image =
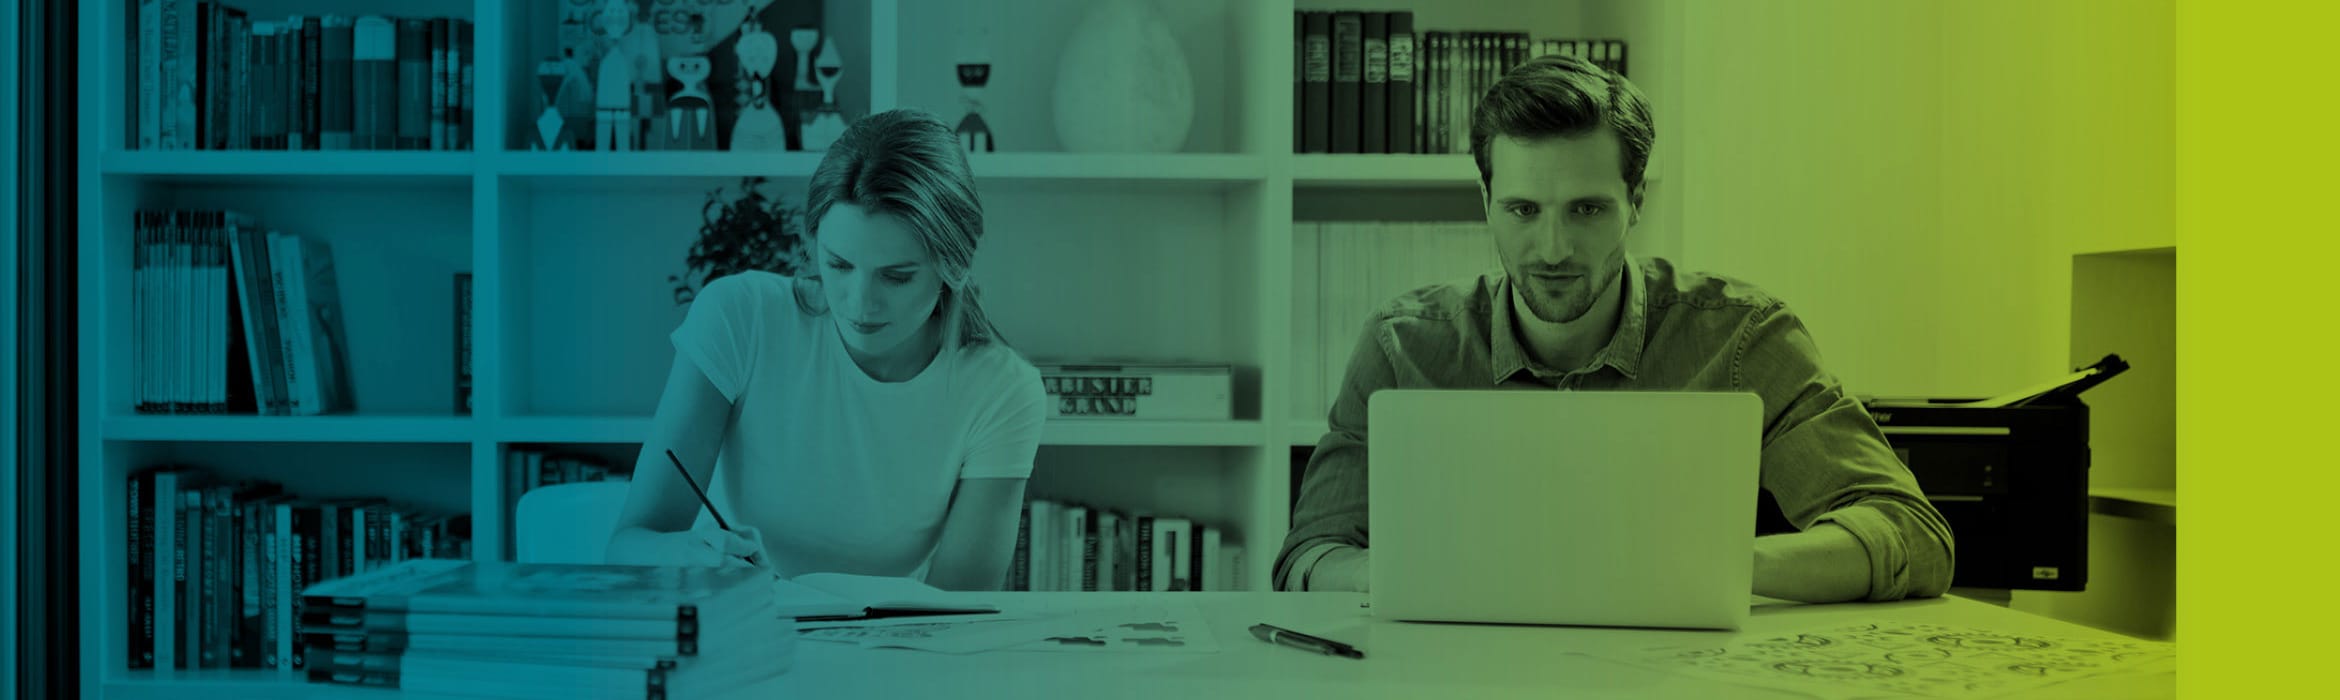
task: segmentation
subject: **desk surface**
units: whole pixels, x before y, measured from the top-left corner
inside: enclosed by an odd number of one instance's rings
[[[1758,605],[1744,630],[1720,632],[1402,623],[1371,618],[1359,594],[1239,593],[1117,594],[1004,594],[986,596],[1009,611],[1036,604],[1052,607],[1068,603],[1132,604],[1174,596],[1195,601],[1222,649],[1214,654],[996,652],[959,656],[894,649],[860,649],[838,643],[801,641],[789,672],[738,697],[950,697],[1001,698],[1090,697],[1374,698],[1379,697],[1549,697],[1560,691],[1606,697],[1805,697],[1643,669],[1591,656],[1586,652],[1682,645],[1725,645],[1800,630],[1891,620],[1965,626],[2009,634],[2124,640],[2118,635],[1956,597],[1880,604]],[[2059,698],[2150,698],[2175,696],[2174,661],[2122,673],[2066,683],[2006,697]],[[1259,643],[1246,631],[1262,621],[1353,644],[1368,653],[1364,661],[1324,656]]]
[[[1807,696],[1650,670],[1601,659],[1597,652],[1679,646],[1721,646],[1794,632],[1892,620],[1970,627],[2006,634],[2101,640],[2127,639],[2114,634],[1956,597],[1879,604],[1757,605],[1746,628],[1733,632],[1400,623],[1370,618],[1361,594],[1289,593],[968,593],[1012,612],[1036,608],[1111,607],[1194,601],[1221,649],[1218,653],[992,652],[960,656],[896,649],[862,649],[831,642],[798,641],[786,674],[730,695],[739,698],[955,698],[1032,700],[1060,697],[1159,698],[1392,698],[1447,697],[1802,698]],[[393,700],[407,694],[384,690],[287,682],[270,673],[205,671],[163,676],[143,672],[106,682],[106,698],[337,698],[347,700]],[[2174,660],[2000,698],[2167,698],[2175,696]],[[1246,630],[1261,621],[1357,645],[1368,654],[1364,661],[1323,656],[1257,642]]]

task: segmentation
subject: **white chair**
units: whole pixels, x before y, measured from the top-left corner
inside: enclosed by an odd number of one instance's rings
[[[515,561],[525,563],[604,564],[606,546],[626,497],[629,481],[613,480],[552,485],[528,491],[517,504],[515,519]]]

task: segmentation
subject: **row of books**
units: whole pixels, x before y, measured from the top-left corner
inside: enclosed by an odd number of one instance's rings
[[[471,144],[474,64],[471,21],[453,18],[296,16],[264,21],[216,0],[130,0],[128,64],[136,75],[128,96],[129,142],[143,150],[467,150]]]
[[[427,559],[310,587],[302,595],[312,632],[303,638],[311,682],[391,688],[434,696],[571,699],[576,698],[715,698],[787,671],[794,646],[788,620],[777,613],[774,579],[761,570],[476,562]]]
[[[1398,296],[1427,285],[1466,281],[1483,273],[1501,273],[1501,264],[1482,222],[1297,222],[1294,226],[1294,303],[1292,325],[1295,357],[1316,358],[1317,367],[1295,372],[1294,409],[1298,415],[1323,419],[1342,384],[1349,361],[1372,314]]]
[[[1470,115],[1477,102],[1510,68],[1546,54],[1578,55],[1622,76],[1627,68],[1624,41],[1539,38],[1513,31],[1415,31],[1413,12],[1298,11],[1294,23],[1294,141],[1296,153],[1467,153]]]
[[[1242,546],[1226,542],[1221,529],[1186,518],[1131,513],[1077,503],[1035,498],[1027,501],[1020,515],[1017,544],[1004,588],[1015,591],[1220,591],[1241,589],[1244,578]]]
[[[168,464],[137,471],[126,485],[128,505],[128,667],[134,669],[274,668],[288,673],[304,668],[302,635],[310,630],[299,595],[307,585],[390,566],[413,558],[469,558],[470,516],[426,513],[378,499],[305,500],[265,481],[219,479],[199,468]]]
[[[135,406],[140,413],[261,413],[273,415],[307,415],[354,410],[355,404],[347,373],[348,358],[337,279],[329,246],[321,239],[265,229],[247,215],[225,210],[142,210],[135,213],[135,245],[131,283]]]

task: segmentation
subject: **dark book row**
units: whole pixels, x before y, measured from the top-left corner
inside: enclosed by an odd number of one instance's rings
[[[472,24],[464,19],[333,15],[256,19],[244,10],[211,0],[130,0],[126,60],[134,75],[126,100],[128,143],[141,150],[468,150],[471,144],[473,92]]]
[[[1005,588],[1012,591],[1206,591],[1241,589],[1243,547],[1224,543],[1223,530],[1187,518],[1128,513],[1112,509],[1046,499],[1030,499],[1020,515],[1017,540]]]
[[[308,499],[286,492],[281,485],[264,481],[220,479],[199,468],[171,465],[140,470],[126,484],[128,507],[128,667],[132,669],[274,669],[288,673],[305,667],[302,591],[311,584],[383,568],[412,559],[467,559],[471,556],[469,515],[428,513],[374,498]]]
[[[1549,54],[1580,56],[1622,77],[1626,68],[1625,42],[1615,40],[1539,39],[1517,31],[1416,31],[1413,12],[1298,11],[1294,23],[1294,151],[1304,153],[1460,153],[1469,151],[1469,117],[1477,102],[1506,72],[1526,61]]]
[[[348,375],[348,354],[337,279],[329,246],[322,239],[267,230],[242,213],[219,210],[143,210],[135,213],[135,246],[131,279],[133,384],[139,413],[258,413],[274,415],[310,415],[355,410]]]
[[[540,488],[569,483],[596,482],[626,477],[605,460],[595,456],[542,448],[513,446],[505,451],[505,512],[512,517],[506,521],[517,523],[518,502],[526,493]],[[516,551],[517,541],[507,541],[507,551]],[[507,528],[507,538],[517,533],[516,528]]]

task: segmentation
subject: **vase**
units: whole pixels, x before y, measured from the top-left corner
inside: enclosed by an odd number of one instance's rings
[[[1055,128],[1063,148],[1076,152],[1172,152],[1182,149],[1194,118],[1194,83],[1185,55],[1169,28],[1169,24],[1153,0],[1104,0],[1093,7],[1077,26],[1060,59],[1054,95]]]

